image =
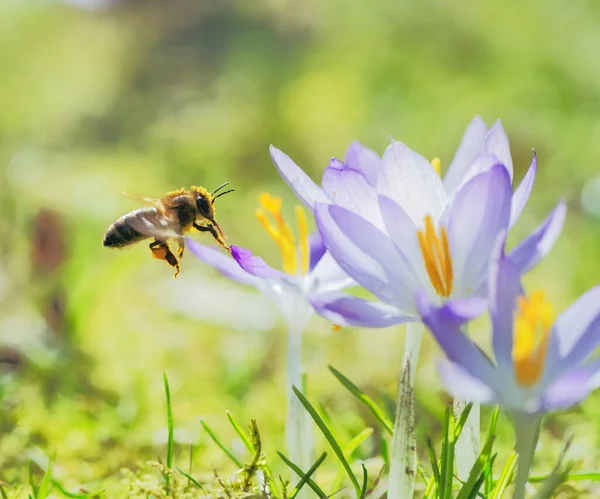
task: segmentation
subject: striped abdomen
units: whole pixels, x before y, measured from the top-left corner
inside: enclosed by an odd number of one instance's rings
[[[151,236],[144,234],[133,228],[133,226],[139,227],[141,219],[149,218],[153,219],[156,218],[156,209],[152,207],[146,207],[130,212],[116,220],[107,230],[104,236],[103,245],[106,247],[116,247],[116,248],[128,246]]]

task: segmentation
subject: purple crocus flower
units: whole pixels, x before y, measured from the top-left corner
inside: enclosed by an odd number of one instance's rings
[[[567,408],[581,401],[592,391],[600,386],[600,357],[589,358],[600,343],[600,286],[591,289],[555,318],[551,307],[540,290],[527,295],[523,291],[518,270],[510,259],[503,254],[504,239],[501,235],[501,243],[492,264],[488,281],[489,309],[492,326],[492,343],[495,363],[460,329],[468,321],[480,315],[486,306],[482,299],[451,300],[439,307],[423,292],[418,293],[416,299],[417,307],[422,320],[428,327],[447,357],[439,365],[440,379],[452,395],[476,402],[501,405],[512,417],[517,435],[517,449],[523,460],[521,467],[521,487],[525,485],[530,462],[530,455],[535,447],[541,416],[546,412]]]
[[[226,276],[240,283],[253,286],[273,300],[279,308],[286,323],[290,327],[303,329],[313,312],[312,302],[320,304],[327,302],[327,298],[331,293],[354,284],[326,250],[318,233],[308,234],[306,217],[301,207],[297,205],[296,212],[299,229],[299,239],[297,243],[290,228],[281,216],[281,199],[263,193],[260,198],[261,207],[257,212],[257,216],[269,235],[276,241],[282,253],[283,272],[270,266],[259,256],[254,256],[251,250],[233,245],[231,247],[231,257],[213,248],[201,244],[191,239],[187,239],[187,244],[193,254],[215,268]],[[275,219],[275,224],[271,224],[268,215]]]
[[[432,299],[440,303],[446,300],[485,294],[485,279],[492,247],[498,234],[512,227],[522,212],[533,186],[537,167],[537,159],[535,153],[527,174],[514,192],[512,186],[513,167],[507,137],[499,121],[490,130],[478,116],[468,127],[444,180],[439,176],[440,162],[436,159],[431,163],[402,143],[393,140],[381,159],[372,151],[356,142],[348,149],[344,162],[333,158],[325,171],[321,189],[286,155],[274,148],[271,153],[276,166],[299,199],[314,210],[318,228],[328,250],[348,275],[379,298],[380,302],[369,301],[339,292],[328,295],[326,302],[315,302],[318,312],[336,323],[361,326],[382,327],[396,323],[418,320],[413,297],[418,290],[425,290]],[[537,229],[508,255],[521,273],[528,271],[551,249],[563,226],[566,206],[561,201]]]

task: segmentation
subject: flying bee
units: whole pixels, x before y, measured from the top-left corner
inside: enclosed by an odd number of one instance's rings
[[[155,238],[149,245],[153,257],[165,261],[176,270],[174,277],[180,273],[180,261],[183,256],[185,245],[184,234],[194,229],[203,232],[209,232],[220,246],[230,251],[229,247],[225,241],[225,237],[215,219],[215,212],[214,203],[217,198],[234,191],[234,189],[218,192],[230,183],[226,182],[210,193],[203,187],[192,186],[191,189],[181,189],[170,192],[160,198],[140,198],[147,206],[130,212],[117,219],[107,230],[102,243],[106,247],[123,248],[134,244],[148,238]],[[178,245],[177,257],[172,252],[168,242],[171,238],[175,239]]]

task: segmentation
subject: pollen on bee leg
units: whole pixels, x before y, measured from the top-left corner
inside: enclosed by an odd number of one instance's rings
[[[149,247],[151,251],[154,258],[165,261],[171,266],[175,268],[176,272],[174,276],[176,278],[180,271],[180,266],[179,262],[175,256],[172,252],[169,245],[166,241],[156,241],[156,240],[152,243],[150,243]]]
[[[185,249],[185,241],[184,239],[180,239],[176,242],[178,243],[177,256],[181,259],[183,256]]]

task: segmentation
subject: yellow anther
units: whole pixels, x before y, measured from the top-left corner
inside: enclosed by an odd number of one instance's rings
[[[281,216],[281,212],[282,202],[281,198],[275,197],[270,194],[265,192],[259,195],[259,204],[271,215],[276,218]]]
[[[431,160],[431,164],[438,175],[441,175],[441,160],[437,157]]]
[[[452,291],[453,285],[453,271],[450,250],[446,230],[443,226],[440,231],[441,237],[437,236],[431,216],[427,215],[425,218],[425,230],[417,232],[418,240],[423,257],[426,270],[433,286],[437,294],[445,298],[449,297]]]
[[[554,320],[554,314],[551,305],[545,301],[543,293],[535,290],[529,297],[518,297],[517,312],[514,322],[512,357],[514,363],[515,377],[518,384],[525,386],[531,386],[538,382],[542,376],[548,347],[549,332]]]
[[[257,209],[255,213],[257,218],[268,234],[278,245],[282,256],[283,264],[283,269],[286,273],[295,274],[297,267],[297,257],[294,242],[289,240],[282,229],[282,223],[279,223],[279,217],[275,217],[279,227],[274,226],[269,219],[265,211],[261,209]]]
[[[335,333],[341,330],[342,328],[342,326],[337,324],[333,324],[332,327],[332,332]]]
[[[304,275],[308,273],[310,260],[310,254],[308,238],[308,225],[306,215],[304,209],[300,205],[296,205],[295,212],[298,226],[301,268],[301,273]]]
[[[304,211],[301,206],[296,206],[295,211],[299,235],[299,249],[297,246],[292,230],[283,218],[281,211],[282,203],[281,198],[275,197],[267,193],[264,193],[259,196],[259,202],[262,208],[257,209],[256,216],[267,232],[275,241],[279,246],[283,262],[283,270],[289,274],[295,275],[299,272],[303,275],[309,272],[310,256],[310,251],[308,239],[308,225],[306,216]],[[268,215],[275,221],[274,225]],[[300,268],[298,268],[298,262],[300,258]]]

